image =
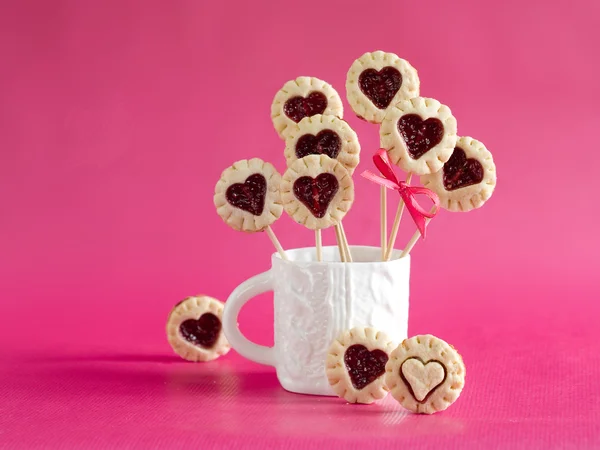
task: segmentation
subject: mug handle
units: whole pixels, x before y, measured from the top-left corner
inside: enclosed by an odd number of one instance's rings
[[[249,300],[259,294],[273,290],[271,271],[270,270],[255,276],[245,281],[236,288],[231,294],[227,300],[223,312],[223,330],[231,346],[239,353],[246,358],[265,365],[275,366],[275,357],[274,348],[256,344],[248,340],[240,331],[238,325],[238,316],[241,309]]]

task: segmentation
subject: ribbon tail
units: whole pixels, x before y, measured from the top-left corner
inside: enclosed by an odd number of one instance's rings
[[[407,208],[419,232],[423,239],[425,239],[426,235],[427,222],[424,216],[417,211],[413,208],[412,208],[407,205]]]

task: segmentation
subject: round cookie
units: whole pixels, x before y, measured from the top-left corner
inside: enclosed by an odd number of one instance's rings
[[[341,99],[338,93],[329,83],[314,77],[300,77],[285,83],[275,96],[271,108],[271,115],[274,127],[281,138],[285,139],[290,130],[305,117],[309,117],[317,114],[332,115],[343,118],[343,107]]]
[[[428,188],[436,192],[440,200],[440,205],[447,210],[457,212],[466,212],[482,206],[492,196],[496,183],[496,169],[492,155],[481,142],[470,137],[460,137],[450,159],[446,162],[441,170],[433,174],[424,175],[420,179],[424,187]]]
[[[167,337],[170,344],[175,352],[185,360],[197,362],[204,362],[213,360],[225,354],[230,350],[230,346],[222,330],[222,321],[223,303],[211,297],[201,295],[189,297],[175,305],[168,318],[166,327]]]
[[[386,396],[388,391],[385,381],[385,368],[394,344],[386,334],[371,328],[365,328],[357,327],[342,333],[330,346],[326,359],[326,373],[329,383],[337,395],[350,403],[358,403],[369,404]]]
[[[380,128],[381,146],[387,150],[391,161],[407,172],[423,175],[439,171],[452,154],[457,140],[457,123],[449,108],[436,100],[428,98],[418,97],[402,101],[389,108]]]
[[[281,198],[285,211],[297,222],[313,230],[326,228],[338,224],[343,218],[350,208],[354,199],[354,185],[350,175],[340,162],[325,155],[309,155],[294,162],[285,173],[281,182]]]
[[[291,128],[286,140],[285,156],[288,166],[292,165],[296,160],[312,154],[318,155],[323,154],[337,160],[352,174],[359,162],[360,144],[355,132],[344,120],[332,115],[322,115],[318,114],[301,120],[298,124]]]
[[[457,400],[464,386],[466,370],[462,358],[455,349],[444,341],[432,335],[418,335],[403,341],[401,345],[391,352],[389,360],[386,365],[386,383],[393,397],[404,407],[416,413],[432,414],[446,409]]]
[[[283,209],[281,203],[279,191],[281,176],[271,164],[258,158],[247,160],[242,160],[235,163],[224,171],[215,187],[214,202],[218,213],[226,224],[239,231],[250,232],[262,231],[281,216]]]
[[[354,62],[348,71],[346,85],[347,99],[355,113],[360,117],[372,123],[382,123],[389,107],[403,100],[419,96],[420,83],[417,71],[405,60],[392,53],[388,53],[381,51],[367,52]]]

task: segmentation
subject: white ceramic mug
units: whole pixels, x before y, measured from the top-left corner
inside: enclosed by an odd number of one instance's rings
[[[315,248],[286,250],[289,261],[282,260],[277,253],[272,256],[272,269],[249,279],[236,288],[226,302],[223,315],[223,330],[232,347],[246,358],[263,364],[275,366],[280,383],[286,390],[298,393],[320,395],[334,395],[326,379],[325,370],[326,353],[333,340],[343,331],[358,326],[369,326],[385,332],[395,341],[399,343],[407,337],[409,298],[410,257],[399,259],[400,251],[395,251],[391,261],[381,263],[381,249],[377,247],[352,246],[353,263],[340,263],[338,247],[323,247],[323,262],[317,262]],[[242,306],[253,297],[266,291],[274,291],[274,347],[261,346],[251,342],[243,336],[238,327],[237,319]]]

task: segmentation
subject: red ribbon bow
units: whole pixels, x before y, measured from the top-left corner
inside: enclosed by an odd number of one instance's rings
[[[422,237],[425,238],[427,221],[435,216],[439,210],[439,199],[436,193],[427,188],[411,186],[403,181],[399,181],[395,174],[386,149],[379,149],[373,157],[374,164],[380,172],[382,176],[377,175],[369,171],[364,171],[361,175],[366,178],[389,189],[398,191],[419,231]],[[426,211],[420,206],[415,197],[418,194],[424,194],[433,202],[435,209],[430,212]]]

